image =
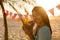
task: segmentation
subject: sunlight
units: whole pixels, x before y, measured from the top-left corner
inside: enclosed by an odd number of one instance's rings
[[[46,10],[48,15],[51,16],[52,16],[48,11],[49,9],[54,8],[58,5],[60,1],[58,0],[38,0],[36,1],[37,5],[42,6],[44,9],[45,7],[45,11]],[[59,14],[55,13],[56,14],[58,15]],[[57,15],[55,15],[55,16],[56,16]]]
[[[49,9],[54,8],[54,12],[55,10],[54,15],[55,16],[56,16],[60,15],[60,12],[56,7],[59,3],[60,5],[60,1],[58,0],[36,0],[36,3],[34,3],[38,6],[42,6],[46,11],[49,17],[52,16],[54,16],[47,10],[51,10]],[[23,14],[21,15],[26,15],[26,13],[24,9],[25,7],[28,13],[29,11],[29,15],[33,14],[32,13],[32,10],[34,6],[29,4],[25,2],[20,2],[22,1],[19,2],[13,6],[19,11],[19,13]],[[4,7],[6,11],[7,10],[13,13],[16,13],[16,11],[14,11],[12,7],[7,3],[4,3]],[[23,8],[20,8],[20,4],[22,7]],[[18,5],[17,6],[17,4],[18,4]],[[0,12],[0,14],[1,14],[1,13]]]

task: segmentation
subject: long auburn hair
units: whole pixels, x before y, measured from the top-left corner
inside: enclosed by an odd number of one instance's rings
[[[45,9],[39,6],[35,6],[32,11],[32,14],[32,15],[37,14],[39,14],[37,15],[41,17],[43,22],[44,22],[44,24],[48,26],[51,32],[52,34],[52,32],[49,20],[48,16],[45,10],[43,10]],[[35,11],[37,13],[33,13]]]

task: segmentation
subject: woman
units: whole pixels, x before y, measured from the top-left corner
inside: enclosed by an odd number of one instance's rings
[[[37,6],[35,7],[34,7],[32,11],[32,15],[34,20],[35,23],[36,21],[37,27],[38,25],[36,32],[36,37],[35,35],[36,38],[34,39],[39,40],[51,40],[51,36],[52,32],[49,21],[48,17],[45,10],[41,7]]]

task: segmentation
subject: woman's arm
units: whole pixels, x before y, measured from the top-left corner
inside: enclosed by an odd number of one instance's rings
[[[23,27],[23,29],[26,35],[27,34],[30,38],[30,40],[34,40],[33,32],[33,28],[34,24],[33,22],[29,22],[28,24],[24,24]]]

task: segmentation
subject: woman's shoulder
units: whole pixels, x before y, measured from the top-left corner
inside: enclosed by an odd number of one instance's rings
[[[45,25],[41,28],[49,28],[49,26]]]
[[[46,25],[45,25],[41,28],[39,29],[41,30],[50,30],[48,26]]]

